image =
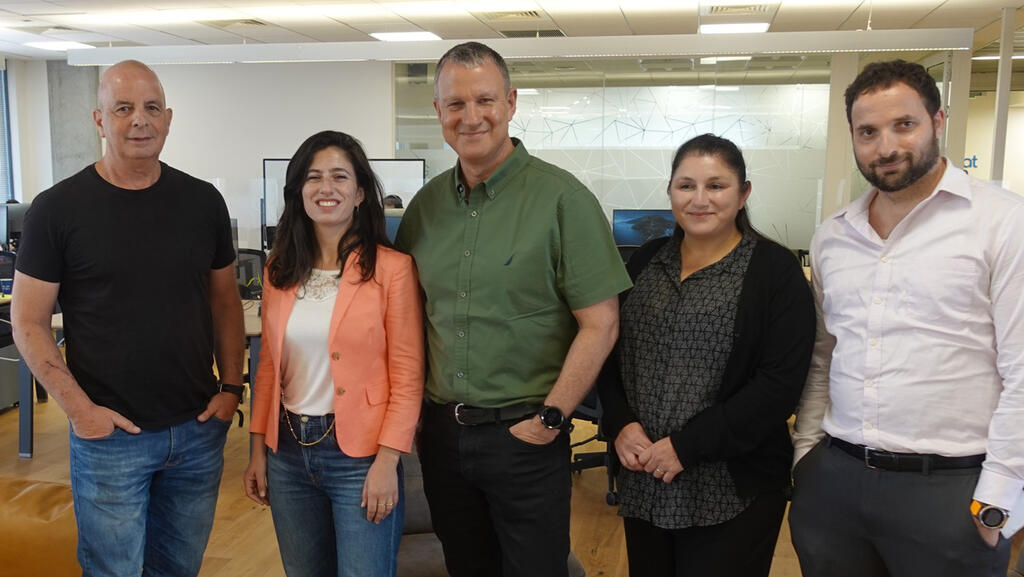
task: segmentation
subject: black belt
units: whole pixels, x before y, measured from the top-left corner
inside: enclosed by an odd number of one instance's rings
[[[439,404],[428,400],[426,404],[429,409],[441,412],[460,425],[472,426],[518,420],[530,415],[536,414],[541,409],[539,405],[521,403],[497,408],[482,408],[469,406],[462,403],[455,403]]]
[[[835,446],[858,460],[862,460],[868,468],[905,472],[912,471],[926,474],[931,470],[952,469],[963,469],[979,467],[985,459],[985,455],[974,455],[958,457],[950,457],[932,454],[896,453],[853,444],[840,439],[828,436],[827,441],[831,446]]]

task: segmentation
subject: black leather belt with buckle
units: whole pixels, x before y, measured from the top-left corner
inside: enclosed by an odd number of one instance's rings
[[[985,459],[985,455],[974,455],[958,457],[950,457],[932,454],[898,453],[887,451],[850,443],[834,437],[827,437],[828,443],[840,449],[853,457],[863,461],[867,468],[901,472],[919,472],[927,474],[930,470],[961,469],[979,467]]]
[[[458,424],[466,426],[473,426],[485,424],[491,424],[517,420],[536,414],[541,406],[532,404],[518,404],[495,408],[486,408],[474,407],[459,403],[436,404],[428,401],[428,405],[432,405],[436,409],[442,410],[444,414],[451,418]]]

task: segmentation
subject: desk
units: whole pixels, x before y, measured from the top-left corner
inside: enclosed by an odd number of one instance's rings
[[[18,445],[19,457],[24,458],[31,458],[33,454],[34,414],[34,378],[28,368],[23,355],[19,355],[20,359],[18,365],[19,411],[19,441]],[[247,301],[243,307],[244,313],[243,318],[245,330],[245,336],[249,351],[250,401],[251,406],[253,391],[252,383],[254,382],[261,348],[261,319],[257,314],[258,307],[252,304],[256,301]],[[59,313],[52,316],[51,323],[51,329],[56,330],[63,330],[63,315]]]

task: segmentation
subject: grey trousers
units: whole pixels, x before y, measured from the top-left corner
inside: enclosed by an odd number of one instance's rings
[[[1002,537],[995,548],[988,546],[977,529],[968,510],[981,468],[933,471],[929,474],[870,469],[861,461],[830,445],[826,438],[801,460],[794,470],[794,491],[789,517],[792,538],[804,577],[1005,577],[1010,554],[1010,541]]]

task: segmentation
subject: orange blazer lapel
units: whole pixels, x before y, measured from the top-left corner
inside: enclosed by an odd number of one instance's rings
[[[362,284],[361,279],[361,270],[358,263],[358,251],[352,251],[348,257],[339,283],[338,292],[332,315],[331,324],[328,343],[334,343],[337,331],[345,314],[352,302],[357,291]]]

